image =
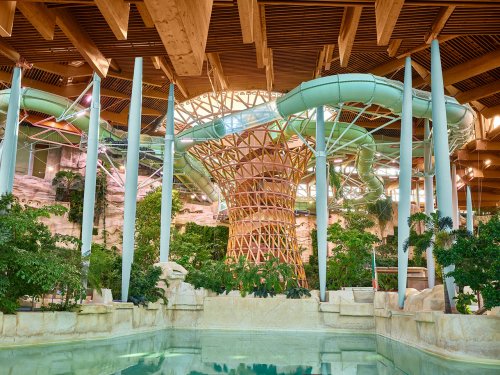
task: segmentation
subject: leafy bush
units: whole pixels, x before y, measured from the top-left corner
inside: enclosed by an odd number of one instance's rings
[[[378,276],[378,289],[382,291],[396,291],[398,288],[398,277],[397,273],[391,274],[386,274],[378,273],[377,278]]]
[[[148,264],[153,264],[158,261],[160,245],[161,219],[161,197],[162,191],[160,187],[150,191],[142,200],[137,203],[136,220],[136,249],[134,258]],[[172,218],[182,209],[182,203],[176,190],[172,191]]]
[[[118,296],[118,292],[121,288],[121,256],[116,248],[108,249],[104,245],[94,244],[93,243],[90,258],[90,263],[87,276],[88,286],[98,290],[102,288],[112,289],[113,295]]]
[[[163,270],[159,267],[153,266],[142,266],[136,263],[132,264],[129,292],[129,300],[135,304],[141,304],[145,305],[149,302],[156,302],[161,298],[165,304],[168,302],[164,295],[164,290],[157,287],[159,281]]]
[[[311,294],[309,290],[305,288],[301,287],[294,287],[286,290],[285,293],[287,299],[300,299],[305,296],[310,297],[311,297]]]
[[[265,261],[259,264],[254,264],[247,261],[244,257],[240,257],[238,261],[230,260],[211,260],[207,262],[198,269],[193,267],[188,263],[183,265],[189,270],[185,281],[190,283],[196,288],[203,288],[211,290],[219,294],[228,293],[233,290],[239,290],[242,296],[252,293],[257,297],[261,297],[274,296],[275,294],[284,292],[288,287],[296,287],[297,283],[292,266],[285,263],[280,263],[276,257],[270,256]]]
[[[371,249],[379,240],[376,236],[366,231],[367,228],[373,226],[373,222],[365,217],[362,213],[354,212],[349,212],[345,214],[346,218],[346,227],[343,229],[339,223],[334,223],[328,227],[328,240],[334,244],[332,255],[327,262],[327,289],[338,290],[345,286],[356,287],[371,286]]]
[[[455,269],[445,275],[454,277],[455,281],[461,292],[458,296],[460,300],[464,300],[468,297],[462,293],[465,286],[469,286],[476,294],[481,293],[484,300],[484,309],[488,310],[500,304],[500,215],[497,214],[486,223],[480,223],[477,232],[476,236],[465,230],[459,230],[453,233],[455,241],[449,248],[441,247],[434,248],[437,261],[441,266],[446,267],[450,265],[455,265]]]
[[[81,285],[81,258],[77,239],[67,236],[53,235],[47,225],[40,222],[40,218],[47,218],[51,215],[62,215],[66,211],[64,207],[56,205],[39,208],[33,208],[21,205],[15,201],[12,195],[5,195],[0,198],[0,311],[7,313],[14,313],[18,307],[18,299],[26,295],[34,299],[58,290],[64,298],[60,308],[65,309],[71,305],[71,299],[78,300],[84,291]]]

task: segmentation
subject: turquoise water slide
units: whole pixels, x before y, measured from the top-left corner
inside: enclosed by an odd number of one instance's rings
[[[400,115],[402,108],[403,86],[401,82],[366,74],[343,74],[316,79],[303,83],[288,93],[273,101],[231,114],[204,124],[195,126],[178,134],[175,139],[174,171],[182,181],[193,183],[212,200],[217,200],[217,193],[208,173],[200,162],[186,151],[193,146],[207,141],[220,139],[230,134],[239,133],[257,126],[274,121],[287,121],[291,115],[324,105],[338,108],[345,104],[377,105],[388,110],[396,116]],[[327,135],[335,125],[335,129],[331,138],[340,146],[344,146],[342,153],[357,155],[356,166],[360,179],[367,188],[365,199],[375,201],[383,192],[383,183],[375,174],[373,166],[376,152],[383,148],[365,128],[341,122],[336,123],[330,122],[325,125]],[[476,115],[469,105],[461,105],[453,97],[446,97],[446,107],[450,146],[459,147],[471,139]],[[57,118],[66,112],[73,102],[66,98],[31,88],[24,88],[22,92],[21,109],[41,112]],[[431,93],[413,89],[413,117],[431,119],[432,113]],[[288,122],[286,135],[291,136],[297,132],[305,137],[315,137],[315,121],[293,119]],[[77,118],[76,113],[81,113],[86,109],[76,104],[67,114],[75,115],[70,119],[71,123],[83,131],[87,133],[90,115],[86,112]],[[108,138],[125,141],[126,133],[114,129],[103,119],[100,123],[100,139]],[[160,158],[163,145],[163,138],[141,135],[141,144],[155,150]],[[0,94],[0,125],[4,124],[10,90],[2,90]]]

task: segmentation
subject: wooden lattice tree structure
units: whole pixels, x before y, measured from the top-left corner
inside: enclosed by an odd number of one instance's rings
[[[267,254],[272,254],[281,261],[294,265],[300,285],[306,285],[306,279],[297,240],[295,224],[295,204],[297,188],[304,174],[308,161],[312,155],[310,150],[303,143],[290,141],[285,137],[282,126],[278,123],[272,123],[249,130],[243,133],[230,135],[220,140],[207,142],[193,147],[190,151],[201,160],[220,188],[221,192],[227,203],[230,232],[227,253],[228,257],[236,259],[243,256],[250,261],[257,263],[264,261]]]

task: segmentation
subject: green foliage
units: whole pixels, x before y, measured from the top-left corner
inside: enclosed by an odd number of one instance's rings
[[[188,269],[187,281],[197,288],[203,288],[211,290],[219,294],[228,293],[233,290],[239,290],[242,296],[252,293],[257,297],[261,297],[274,296],[275,294],[284,292],[288,287],[296,287],[297,283],[292,266],[285,263],[280,263],[276,257],[269,256],[265,261],[259,264],[249,263],[245,258],[241,257],[236,261],[231,259],[227,260],[209,260],[201,267],[197,269],[188,263],[183,265]]]
[[[303,297],[311,297],[311,294],[309,290],[305,288],[301,287],[295,287],[291,288],[288,288],[285,292],[286,298],[289,299],[300,299]]]
[[[334,244],[332,255],[327,262],[327,288],[337,290],[347,286],[354,287],[371,286],[371,270],[370,268],[372,247],[379,241],[378,237],[370,233],[365,230],[373,225],[373,221],[369,220],[361,213],[349,211],[346,216],[346,227],[343,229],[339,223],[334,223],[328,227],[328,241]]]
[[[91,254],[89,259],[90,263],[87,275],[87,279],[89,287],[99,290],[99,289],[103,288],[112,289],[114,296],[121,288],[121,256],[116,248],[108,249],[102,245],[96,244],[92,244]]]
[[[52,181],[52,185],[56,187],[56,201],[70,202],[70,206],[68,214],[68,221],[82,225],[83,215],[84,181],[84,177],[80,173],[68,170],[62,170],[57,172]],[[98,223],[100,217],[105,214],[105,209],[107,206],[107,176],[102,170],[98,170],[96,177],[95,214],[94,219],[95,223]]]
[[[467,285],[476,293],[482,293],[484,301],[484,308],[489,309],[500,305],[500,215],[496,215],[488,222],[479,224],[477,236],[472,234],[465,230],[459,230],[454,233],[455,242],[449,248],[443,247],[439,247],[435,249],[436,258],[438,263],[444,267],[455,265],[455,270],[445,274],[454,278],[456,283],[461,291]],[[459,298],[466,299],[465,295]]]
[[[386,227],[387,223],[391,221],[393,217],[392,200],[389,196],[385,198],[381,198],[376,201],[372,203],[368,203],[367,206],[368,213],[375,215],[378,221],[381,232],[381,237]]]
[[[129,300],[136,304],[140,304],[147,305],[148,302],[155,302],[162,298],[164,304],[168,302],[164,295],[164,290],[156,286],[160,279],[163,270],[159,267],[153,266],[147,266],[145,267],[137,263],[132,264],[129,292]]]
[[[473,302],[477,302],[477,299],[475,295],[466,293],[460,293],[454,298],[456,301],[456,305],[457,311],[461,313],[462,314],[471,314],[470,306]]]
[[[156,262],[159,256],[161,223],[161,187],[152,190],[141,200],[137,203],[136,222],[136,249],[135,258],[145,263],[152,264]],[[172,191],[172,218],[182,209],[182,203],[176,190]]]
[[[335,165],[330,163],[329,168],[329,183],[335,195],[335,198],[338,198],[342,196],[342,192],[341,185],[342,187],[341,175],[335,169]]]
[[[309,287],[312,289],[319,289],[319,278],[318,274],[319,274],[318,258],[317,235],[317,229],[313,228],[311,231],[312,253],[309,258],[309,262],[304,264],[304,269],[308,283]]]
[[[385,274],[379,273],[377,277],[378,277],[378,286],[380,291],[396,291],[398,288],[398,277],[397,273],[391,274]]]
[[[47,218],[51,215],[62,215],[65,211],[64,207],[56,205],[39,208],[34,208],[22,206],[14,200],[13,195],[6,195],[0,198],[0,311],[7,313],[14,313],[18,306],[18,299],[26,295],[35,299],[45,294],[58,290],[65,298],[61,306],[62,310],[69,306],[71,298],[79,298],[82,294],[80,265],[81,261],[78,241],[72,237],[57,235],[53,235],[47,226],[40,222],[39,218]]]

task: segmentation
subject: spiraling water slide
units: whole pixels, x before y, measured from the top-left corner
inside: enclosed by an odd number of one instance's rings
[[[228,255],[237,257],[243,255],[256,262],[262,261],[264,255],[270,252],[284,261],[295,265],[299,281],[306,283],[296,237],[294,211],[296,189],[312,152],[306,147],[292,149],[287,142],[294,134],[307,138],[315,138],[316,124],[313,119],[293,116],[295,114],[326,105],[338,110],[336,119],[326,124],[325,135],[329,134],[327,142],[331,140],[343,154],[355,155],[358,175],[366,188],[365,199],[372,202],[384,194],[383,182],[375,175],[374,166],[377,151],[382,151],[384,145],[378,145],[374,137],[365,128],[355,125],[357,117],[352,123],[342,123],[338,114],[345,105],[360,104],[366,108],[376,105],[386,109],[397,117],[401,115],[403,99],[403,83],[367,74],[345,74],[316,79],[302,84],[290,92],[275,100],[198,125],[182,132],[175,137],[174,171],[182,181],[194,183],[212,200],[217,200],[218,195],[210,177],[218,181],[229,202],[230,239],[228,247]],[[69,99],[26,87],[21,94],[21,108],[46,114],[56,117],[72,115],[72,124],[84,132],[88,131],[89,115],[75,116],[84,113],[85,108],[73,104]],[[445,97],[449,142],[458,148],[471,138],[475,119],[474,113],[468,105],[461,105],[454,98]],[[432,115],[431,96],[428,92],[413,90],[412,102],[413,117],[430,119]],[[115,141],[122,149],[125,145],[126,133],[117,132],[104,121],[100,121],[100,139]],[[161,159],[163,138],[142,135],[140,144],[154,150]],[[5,115],[11,90],[2,90],[0,94],[0,116]],[[206,166],[220,157],[225,159],[225,165],[211,168],[212,176],[207,172]],[[218,143],[217,157],[206,145]],[[218,172],[218,179],[213,175],[215,171],[225,168],[225,176]],[[253,129],[265,124],[270,124],[266,130]],[[207,152],[203,153],[198,150],[204,147]],[[0,117],[0,125],[5,119]]]
[[[174,166],[175,173],[195,184],[213,200],[217,200],[217,194],[203,165],[188,153],[189,148],[204,142],[221,139],[228,135],[242,132],[261,125],[275,121],[284,121],[291,115],[324,105],[336,107],[345,103],[358,103],[366,106],[373,104],[384,108],[396,115],[400,115],[402,108],[403,86],[401,82],[366,74],[342,74],[317,79],[303,83],[288,93],[273,101],[239,112],[231,114],[202,125],[195,126],[177,135],[175,139],[176,149]],[[326,126],[326,133],[330,133],[333,127],[332,140],[338,139],[338,146],[345,145],[344,153],[358,154],[356,165],[360,180],[367,186],[366,199],[371,200],[378,198],[383,192],[383,184],[374,172],[373,164],[376,152],[380,147],[366,129],[352,124],[339,122],[328,122]],[[474,126],[475,115],[470,106],[459,104],[453,97],[446,97],[446,105],[449,133],[449,142],[459,147],[471,137]],[[39,90],[25,87],[22,92],[21,105],[22,109],[44,113],[57,118],[67,111],[73,103],[66,98]],[[413,90],[413,117],[431,119],[431,100],[430,93],[419,90]],[[315,137],[315,121],[295,119],[287,122],[286,135],[291,136],[296,132],[306,137]],[[125,139],[126,133],[118,134],[103,119],[100,123],[100,138]],[[160,137],[141,136],[141,144],[148,145],[159,153],[164,140]],[[10,90],[2,90],[0,94],[0,123],[4,123],[7,109]],[[73,117],[72,124],[87,133],[89,122],[89,113],[79,117]],[[75,105],[68,114],[84,111],[83,107]]]

